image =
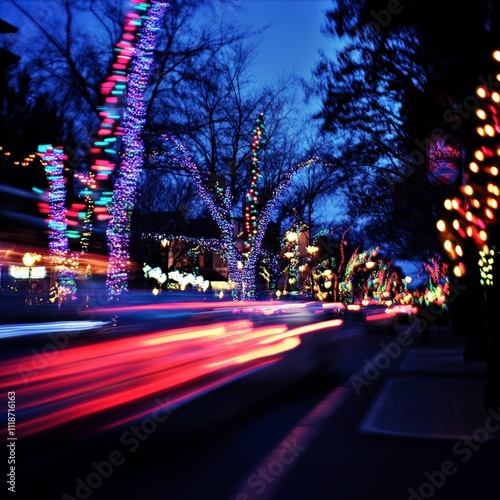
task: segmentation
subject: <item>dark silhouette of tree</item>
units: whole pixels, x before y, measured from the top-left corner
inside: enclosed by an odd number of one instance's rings
[[[474,93],[480,84],[497,90],[498,84],[494,76],[499,70],[493,65],[492,52],[497,49],[500,36],[500,10],[495,3],[485,0],[457,3],[451,1],[392,4],[379,0],[353,3],[346,0],[339,0],[327,15],[326,32],[336,39],[339,48],[335,62],[323,56],[316,69],[316,93],[322,97],[323,107],[319,115],[325,129],[339,137],[338,159],[349,158],[349,163],[357,167],[367,165],[377,178],[373,185],[380,194],[384,176],[391,188],[386,191],[390,233],[378,224],[386,239],[400,229],[404,244],[419,248],[424,231],[433,238],[432,222],[444,218],[443,199],[465,196],[460,187],[467,182],[469,165],[484,141],[476,133],[476,111],[480,104]],[[461,248],[466,272],[454,277],[454,291],[452,317],[457,328],[465,334],[467,342],[466,357],[484,357],[483,324],[489,330],[488,371],[490,378],[484,405],[499,406],[500,395],[500,345],[495,339],[499,318],[491,304],[498,303],[498,286],[491,286],[486,291],[486,305],[482,300],[477,264],[478,252],[466,237]],[[429,139],[446,139],[463,153],[456,183],[444,186],[434,183],[427,171]],[[488,246],[498,248],[498,226],[492,226]],[[473,317],[465,312],[471,307],[477,312]],[[348,131],[352,134],[350,141],[346,141]],[[356,190],[351,182],[351,192]]]

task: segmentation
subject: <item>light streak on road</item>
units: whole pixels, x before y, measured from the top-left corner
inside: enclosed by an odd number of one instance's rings
[[[20,375],[20,366],[32,366],[33,356],[23,356],[0,363],[0,388],[6,392],[17,386],[19,391],[17,429],[20,435],[27,436],[42,432],[82,418],[98,415],[104,411],[120,409],[119,422],[127,421],[147,412],[144,408],[145,401],[161,394],[173,395],[171,403],[183,403],[211,389],[282,358],[285,353],[301,345],[301,336],[322,328],[318,324],[292,329],[284,325],[256,326],[246,318],[208,324],[181,328],[94,342],[88,345],[68,346],[47,356],[45,365],[32,373],[28,383],[23,385]],[[339,327],[343,320],[324,321],[323,328]],[[123,405],[136,404],[133,410]],[[178,309],[180,304],[167,304]]]
[[[5,325],[0,325],[0,338],[9,338],[33,335],[54,334],[62,332],[68,333],[79,332],[102,328],[111,322],[97,321],[57,321],[57,322]]]

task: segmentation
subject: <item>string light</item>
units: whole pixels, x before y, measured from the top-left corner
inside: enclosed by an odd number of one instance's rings
[[[260,151],[265,145],[265,135],[264,116],[262,112],[257,119],[253,131],[253,140],[251,146],[251,159],[252,163],[251,168],[252,178],[250,187],[247,192],[245,199],[245,210],[244,215],[245,219],[246,239],[244,243],[245,251],[249,251],[254,243],[255,237],[258,231],[258,204],[259,198],[258,187],[258,183],[260,175]]]
[[[142,134],[146,119],[146,106],[144,102],[144,96],[153,66],[157,34],[169,3],[154,0],[148,10],[148,2],[138,2],[138,9],[147,11],[132,58],[132,51],[129,45],[125,45],[126,54],[114,65],[117,71],[126,71],[128,63],[131,59],[131,67],[128,81],[123,122],[123,143],[123,157],[115,184],[111,204],[109,209],[110,217],[106,234],[108,243],[109,257],[106,284],[109,299],[117,299],[128,290],[128,274],[130,227],[130,220],[135,201],[136,188],[143,165],[144,145]],[[133,15],[128,18],[124,31],[134,33],[139,23],[139,16]],[[112,104],[118,99],[114,96],[106,101]],[[133,37],[124,36],[127,42],[132,41]],[[105,167],[101,172],[110,175]],[[105,166],[101,162],[100,167]]]
[[[498,162],[499,150],[497,143],[500,130],[499,106],[500,98],[499,94],[486,85],[482,85],[475,90],[479,100],[479,107],[476,112],[476,116],[482,122],[476,131],[483,143],[473,154],[474,160],[468,164],[467,183],[461,187],[462,198],[445,199],[444,205],[447,210],[456,212],[451,229],[448,229],[444,221],[438,221],[437,225],[445,248],[454,264],[453,271],[455,276],[460,277],[466,273],[466,268],[462,260],[464,239],[469,236],[473,241],[478,251],[486,254],[490,254],[489,239],[489,226],[496,223],[500,191],[497,178],[498,174],[498,167],[494,162]],[[482,283],[487,285],[487,280],[483,278]]]
[[[221,252],[226,260],[229,278],[232,284],[232,293],[233,299],[254,299],[256,290],[256,279],[258,259],[261,255],[262,242],[275,209],[279,197],[285,188],[289,185],[292,178],[299,171],[318,161],[318,158],[312,158],[291,168],[284,174],[283,179],[274,189],[267,203],[261,207],[257,215],[256,231],[250,250],[242,255],[239,250],[234,232],[233,203],[229,189],[220,197],[207,187],[214,183],[207,173],[201,172],[198,166],[192,159],[189,153],[177,138],[167,134],[163,134],[161,139],[172,144],[171,160],[182,167],[191,174],[200,196],[221,231]]]
[[[63,174],[65,157],[62,148],[54,148],[49,145],[41,145],[38,149],[42,156],[49,187],[49,218],[48,222],[49,234],[49,251],[59,286],[58,294],[61,299],[69,298],[76,299],[76,291],[75,270],[78,266],[78,257],[69,255],[69,245],[68,241],[65,200],[66,196],[65,181]]]

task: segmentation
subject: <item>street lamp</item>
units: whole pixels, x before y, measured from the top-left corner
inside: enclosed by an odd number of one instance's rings
[[[318,246],[312,245],[308,245],[306,248],[306,252],[309,254],[310,258],[309,264],[310,270],[310,276],[311,296],[313,301],[315,299],[314,294],[314,289],[315,285],[314,281],[313,264],[312,262],[315,255],[319,250]]]
[[[171,243],[167,238],[163,238],[160,242],[162,247],[164,250],[164,259],[166,271],[167,278],[166,283],[166,287],[168,290],[168,282],[169,262],[169,247]]]
[[[29,252],[24,254],[22,259],[24,266],[28,267],[28,303],[31,307],[32,303],[32,266],[39,260],[36,255]]]

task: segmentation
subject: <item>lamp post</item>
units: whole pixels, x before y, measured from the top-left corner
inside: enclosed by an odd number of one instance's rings
[[[296,230],[291,230],[286,233],[285,237],[288,243],[288,249],[283,255],[289,260],[288,269],[288,286],[291,292],[294,288],[295,289],[298,276],[297,275],[297,268],[298,260],[297,262],[298,246],[298,235]]]
[[[314,289],[315,285],[314,281],[313,264],[313,260],[315,255],[319,250],[318,246],[313,245],[309,245],[306,247],[306,251],[310,257],[309,263],[310,273],[310,278],[311,294],[312,300],[315,300]]]
[[[163,238],[160,242],[164,252],[164,256],[166,275],[167,276],[166,283],[166,287],[168,290],[168,282],[169,262],[169,247],[171,242],[167,238]]]
[[[32,266],[38,261],[37,256],[29,252],[24,254],[22,259],[24,266],[28,267],[28,305],[31,306],[32,304]]]

